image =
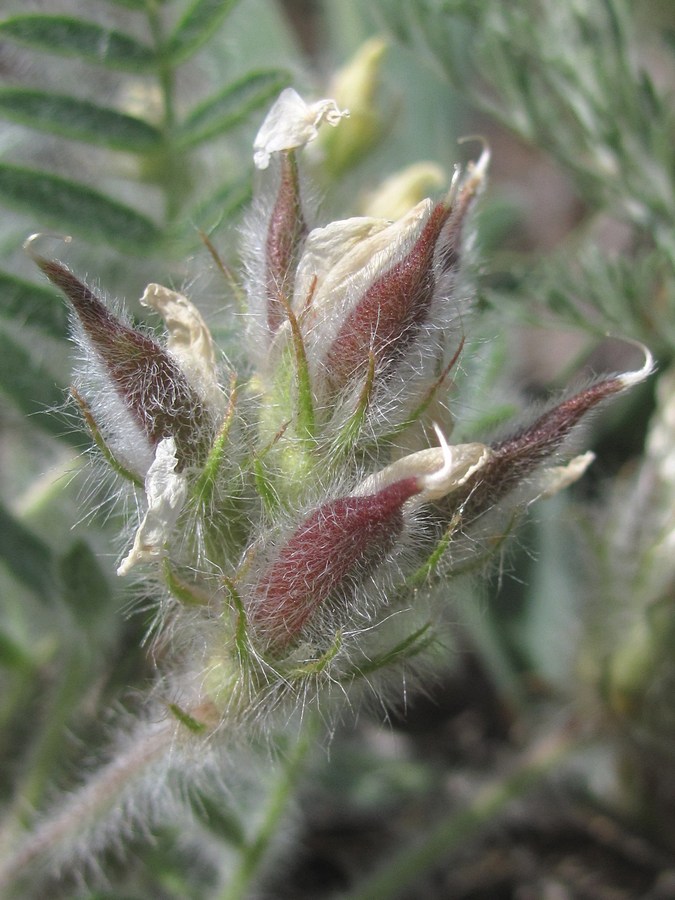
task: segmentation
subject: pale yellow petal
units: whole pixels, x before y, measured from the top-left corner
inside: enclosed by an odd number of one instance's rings
[[[168,333],[167,348],[176,358],[189,383],[193,386],[207,407],[215,411],[222,411],[226,401],[218,382],[215,346],[210,332],[196,306],[183,295],[154,283],[148,285],[140,302],[145,306],[155,309],[163,317]]]
[[[415,505],[429,502],[446,496],[459,488],[488,463],[492,456],[492,451],[488,446],[480,443],[471,443],[426,449],[404,457],[362,482],[355,493],[362,496],[376,492],[390,484],[412,477],[420,478],[421,488],[420,492],[412,501]]]
[[[549,498],[572,485],[582,477],[595,458],[595,454],[589,451],[574,458],[565,465],[545,468],[536,475],[535,484],[537,491],[536,499]]]

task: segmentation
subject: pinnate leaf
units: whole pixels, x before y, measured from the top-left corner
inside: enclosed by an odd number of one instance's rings
[[[42,599],[48,601],[53,600],[55,593],[55,578],[53,554],[50,548],[21,522],[4,506],[0,505],[0,558],[16,578],[33,591]]]
[[[67,315],[65,307],[56,293],[40,285],[23,280],[9,273],[0,270],[0,316],[14,321],[22,325],[29,325],[40,329],[51,336],[64,337],[67,330]]]
[[[64,391],[54,383],[54,376],[42,366],[38,358],[32,356],[6,333],[0,331],[0,389],[28,418],[35,426],[71,444],[82,447],[86,442],[83,435],[76,431],[69,430],[61,419],[54,414],[53,410],[63,405]]]
[[[250,201],[252,193],[251,179],[247,176],[226,183],[216,188],[207,198],[195,205],[186,221],[186,225],[181,226],[179,234],[185,236],[194,235],[196,226],[211,235],[221,224],[226,223],[233,217]]]
[[[112,593],[109,582],[99,564],[94,553],[87,543],[81,540],[75,542],[68,551],[59,561],[59,568],[64,599],[76,614],[78,622],[84,625],[94,624],[99,612],[109,601]]]
[[[155,69],[156,57],[151,48],[127,34],[94,23],[62,15],[25,14],[13,16],[0,23],[0,38],[10,39],[36,49],[61,55],[72,56],[110,68],[135,72],[147,72]]]
[[[33,666],[33,661],[25,649],[7,633],[0,631],[0,667],[17,671],[29,671]]]
[[[104,241],[129,252],[144,253],[160,239],[160,232],[157,225],[141,213],[86,186],[68,179],[49,173],[0,163],[0,195],[7,204],[29,212],[40,222],[53,225],[60,230],[82,235],[91,241]]]
[[[168,41],[164,53],[173,65],[182,62],[196,52],[211,36],[217,29],[236,4],[238,0],[195,0],[178,23]]]
[[[157,129],[144,121],[85,100],[39,90],[12,87],[0,89],[0,116],[51,133],[132,152],[145,152],[156,148],[161,141],[161,136]]]

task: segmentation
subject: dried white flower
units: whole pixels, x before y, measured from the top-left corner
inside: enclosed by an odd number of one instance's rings
[[[135,535],[133,546],[118,568],[117,574],[121,576],[126,575],[137,563],[160,559],[166,552],[166,545],[187,497],[187,480],[184,474],[175,472],[177,462],[175,441],[172,436],[161,440],[158,444],[154,460],[146,476],[145,485],[148,507],[146,514]]]
[[[323,99],[310,104],[306,103],[294,89],[286,88],[269,111],[254,141],[254,163],[257,168],[264,169],[268,167],[272,153],[302,147],[317,138],[319,126],[324,122],[334,127],[344,118],[349,116],[348,110],[340,110],[335,101],[330,99]]]

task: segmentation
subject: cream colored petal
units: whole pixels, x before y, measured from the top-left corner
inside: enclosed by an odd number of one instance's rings
[[[367,217],[354,217],[349,219],[333,222],[326,226],[313,229],[307,237],[296,276],[294,296],[294,305],[299,308],[303,307],[307,297],[316,280],[317,286],[323,284],[329,272],[341,262],[351,251],[381,231],[390,227],[391,221]]]
[[[319,329],[314,337],[325,347],[334,337],[333,332],[339,328],[345,317],[376,279],[408,254],[425,226],[434,206],[430,200],[423,200],[398,221],[382,226],[382,220],[364,218],[335,223],[315,235],[308,254],[301,259],[294,296],[294,307],[301,309],[313,282],[313,275],[318,275],[311,307],[311,326]],[[318,261],[320,247],[325,248],[331,264],[327,267]],[[363,239],[358,239],[359,228],[362,228]]]
[[[254,141],[254,163],[257,168],[264,169],[268,167],[272,153],[302,147],[317,137],[319,126],[324,122],[334,127],[350,113],[346,110],[340,110],[334,100],[324,99],[308,105],[293,88],[286,88],[269,111]]]
[[[545,468],[538,473],[535,478],[535,485],[537,492],[535,499],[542,499],[551,497],[570,486],[581,478],[595,458],[595,454],[589,451],[574,458],[565,465]]]
[[[419,478],[421,483],[421,492],[411,501],[417,504],[426,503],[446,496],[463,485],[492,459],[492,451],[488,446],[480,443],[471,443],[427,449],[406,456],[362,482],[355,493],[361,496],[376,492],[390,484],[411,477]]]
[[[157,284],[148,284],[140,303],[157,311],[163,317],[168,333],[167,348],[177,359],[187,379],[210,409],[219,411],[224,408],[225,398],[218,382],[215,346],[210,332],[197,308],[184,296]]]
[[[172,436],[161,440],[157,447],[155,458],[148,471],[145,482],[145,487],[148,505],[147,512],[136,533],[132,548],[117,570],[117,574],[121,576],[126,575],[136,564],[159,559],[165,555],[167,542],[183,507],[187,496],[187,480],[185,475],[174,472],[177,464],[175,441]]]

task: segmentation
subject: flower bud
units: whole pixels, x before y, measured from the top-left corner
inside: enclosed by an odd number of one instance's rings
[[[381,563],[396,544],[403,532],[407,516],[413,508],[456,490],[488,461],[489,450],[484,445],[476,444],[450,448],[441,437],[442,446],[411,455],[364,481],[352,495],[326,502],[308,516],[284,544],[253,590],[249,613],[250,620],[262,640],[274,652],[279,652],[298,639],[303,628],[319,607],[331,597],[348,597],[370,571]]]
[[[372,352],[378,366],[399,359],[416,335],[418,328],[428,319],[435,283],[432,262],[439,234],[447,217],[447,211],[443,204],[437,204],[430,212],[421,232],[411,247],[394,247],[391,260],[393,264],[374,279],[342,321],[340,328],[325,355],[324,365],[332,388],[338,391],[354,378],[363,375]]]
[[[128,326],[115,317],[91,290],[58,262],[36,257],[37,264],[54,285],[63,291],[70,301],[83,333],[83,345],[103,369],[104,376],[151,446],[156,447],[163,438],[174,436],[179,468],[202,461],[209,447],[205,437],[210,425],[210,417],[200,396],[190,385],[177,361],[150,337]],[[108,430],[113,441],[119,443],[119,423],[113,419],[112,424],[100,422]],[[132,471],[143,472],[147,467],[134,458],[129,464]]]
[[[645,379],[652,371],[653,359],[645,347],[645,362],[641,370],[602,379],[551,408],[529,425],[507,438],[492,445],[490,459],[477,475],[467,482],[461,493],[453,496],[450,504],[444,504],[446,517],[461,507],[464,520],[469,523],[491,508],[517,486],[530,477],[541,464],[555,455],[583,417],[603,401]],[[537,485],[536,496],[554,493],[582,475],[592,458],[592,453],[576,458],[566,467],[557,467],[545,470]]]
[[[294,307],[300,309],[315,280],[315,288],[304,326],[307,334],[308,355],[313,358],[315,381],[326,385],[329,395],[336,395],[356,380],[362,379],[374,359],[378,374],[389,373],[405,357],[422,330],[444,327],[453,314],[450,303],[461,258],[462,227],[487,165],[487,156],[485,152],[458,192],[453,187],[448,198],[434,205],[428,200],[421,202],[395,223],[388,223],[373,219],[352,219],[312,231],[308,237],[298,269]],[[442,356],[441,339],[429,336],[423,349],[426,359]],[[362,240],[354,239],[361,230]]]
[[[418,162],[396,172],[388,178],[373,192],[367,196],[364,212],[368,216],[391,219],[398,219],[421,200],[429,195],[442,189],[447,182],[447,173],[441,166],[433,162]]]
[[[323,132],[320,139],[324,169],[335,177],[356,163],[378,140],[386,132],[383,117],[377,113],[374,101],[383,59],[388,45],[381,37],[373,37],[363,43],[343,68],[336,73],[331,85],[331,92],[339,105],[349,107],[350,117],[343,127],[335,131]]]
[[[373,495],[344,497],[327,502],[306,518],[285,543],[278,556],[264,574],[254,592],[250,613],[251,621],[265,643],[277,652],[297,640],[303,627],[318,607],[336,592],[351,588],[391,550],[404,528],[402,505],[419,491],[416,479],[411,477],[390,485]]]

